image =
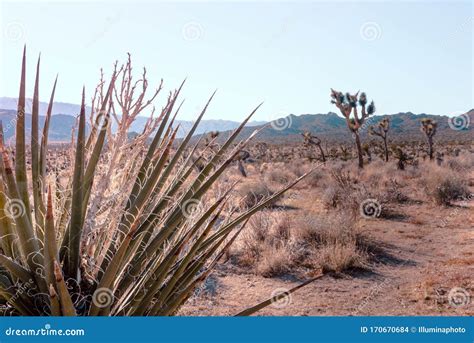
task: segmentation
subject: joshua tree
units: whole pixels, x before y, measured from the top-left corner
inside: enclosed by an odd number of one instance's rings
[[[433,138],[436,133],[437,127],[437,122],[434,120],[429,118],[425,118],[421,120],[421,131],[426,135],[428,143],[428,152],[430,160],[432,160],[434,151],[433,148]]]
[[[405,166],[406,162],[413,158],[411,158],[403,151],[401,147],[395,147],[394,150],[395,157],[396,157],[398,161],[397,164],[397,168],[400,170],[405,170]]]
[[[384,140],[384,145],[385,161],[388,162],[389,156],[388,152],[387,135],[388,134],[390,121],[389,118],[384,118],[383,120],[379,122],[376,129],[372,126],[369,127],[369,132],[371,135],[375,135],[380,137]]]
[[[309,132],[305,131],[302,135],[304,139],[304,143],[303,143],[305,148],[308,148],[312,146],[317,146],[320,152],[322,161],[325,164],[326,160],[324,152],[321,146],[321,139],[313,135]]]
[[[354,96],[348,93],[344,94],[331,88],[331,101],[340,111],[345,118],[348,127],[353,134],[355,138],[358,155],[358,162],[359,168],[363,168],[363,153],[360,139],[359,130],[364,123],[366,118],[375,113],[375,106],[373,100],[367,107],[367,96],[363,91],[359,96],[359,91]],[[357,105],[359,105],[361,109],[361,116],[359,117],[358,109]]]
[[[247,173],[246,171],[243,163],[249,159],[250,158],[250,154],[248,151],[244,150],[240,150],[234,158],[237,162],[239,171],[243,177],[247,177]]]
[[[341,155],[342,153],[341,159],[344,161],[346,161],[350,159],[351,158],[351,154],[346,146],[342,145],[340,145]]]
[[[258,154],[257,157],[258,159],[262,159],[267,155],[268,151],[268,147],[267,143],[263,142],[258,142],[255,146],[256,149]]]
[[[338,151],[336,147],[331,147],[328,152],[329,157],[336,158],[338,157]]]
[[[436,154],[436,161],[438,165],[441,165],[443,163],[444,159],[444,153],[438,152]]]

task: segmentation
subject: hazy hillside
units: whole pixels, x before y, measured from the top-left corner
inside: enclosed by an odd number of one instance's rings
[[[327,141],[347,141],[352,139],[348,129],[344,117],[331,112],[327,114],[305,114],[298,116],[292,115],[275,122],[274,125],[269,125],[261,131],[256,140],[267,141],[281,140],[284,141],[292,141],[301,140],[300,134],[305,131],[309,131],[321,138]],[[473,123],[474,119],[474,110],[471,110],[465,114],[470,124],[465,128],[461,130],[454,130],[449,127],[449,116],[444,116],[425,114],[414,114],[410,112],[370,117],[362,127],[361,132],[364,139],[368,134],[369,126],[375,125],[385,117],[389,117],[391,121],[391,126],[389,134],[390,138],[396,140],[418,140],[422,137],[420,130],[420,120],[426,117],[434,119],[438,122],[438,131],[435,139],[447,141],[452,140],[469,141],[474,139]],[[241,138],[248,137],[256,128],[244,128]],[[226,138],[226,133],[221,135]]]
[[[51,141],[69,141],[72,128],[75,122],[75,116],[80,112],[80,106],[75,104],[55,102],[53,107],[50,137]],[[15,127],[14,122],[14,117],[16,116],[17,102],[17,98],[0,97],[0,119],[3,123],[6,138],[13,136]],[[235,129],[240,123],[235,121],[225,120],[211,120],[202,120],[195,133],[200,134],[211,131],[225,131]],[[142,116],[137,118],[131,127],[130,131],[135,132],[141,132],[148,118]],[[192,121],[177,120],[182,129],[176,135],[182,138],[191,127],[193,123]],[[27,130],[30,130],[31,120],[29,113],[31,113],[31,99],[27,99],[26,112],[27,112]],[[44,102],[40,102],[40,114],[46,113],[48,104]],[[264,124],[264,122],[258,121],[248,123],[248,126],[256,126]],[[42,126],[44,122],[44,116],[40,116],[40,125]],[[86,113],[90,113],[89,106]]]
[[[346,141],[351,139],[346,124],[345,119],[335,113],[331,112],[326,114],[305,114],[297,116],[292,114],[263,129],[258,136],[257,140],[270,141],[276,140],[289,141],[301,140],[300,133],[306,131],[310,131],[326,141]],[[369,125],[375,125],[387,115],[391,120],[391,128],[389,134],[393,139],[407,140],[420,138],[420,120],[425,117],[433,118],[438,121],[438,130],[437,139],[446,140],[459,140],[464,141],[473,139],[473,133],[474,109],[467,113],[470,123],[464,130],[452,130],[448,124],[449,116],[442,116],[426,114],[414,114],[410,112],[370,117],[361,130],[363,138],[367,135]],[[71,137],[71,130],[75,122],[75,116],[79,109],[78,105],[63,103],[54,103],[50,132],[50,141],[69,141]],[[15,98],[0,97],[0,119],[3,123],[6,139],[14,136],[16,109],[17,103]],[[203,120],[196,131],[197,135],[212,131],[224,132],[234,130],[240,122],[225,120]],[[246,137],[252,133],[255,129],[263,126],[265,122],[251,122],[243,131],[242,138]],[[132,124],[131,131],[141,132],[146,122],[146,117],[138,117],[136,121]],[[192,125],[192,121],[177,121],[182,128],[177,136],[182,138]],[[40,103],[40,113],[46,113],[47,103]],[[26,126],[28,131],[31,124],[31,116],[27,113]],[[44,122],[44,116],[40,116],[40,127]],[[27,112],[32,107],[27,104]],[[220,137],[226,137],[225,133]]]

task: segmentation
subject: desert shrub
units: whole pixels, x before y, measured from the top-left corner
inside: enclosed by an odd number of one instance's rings
[[[301,176],[308,171],[308,170],[307,166],[300,161],[296,161],[298,162],[291,163],[287,165],[288,170],[297,177],[299,177]]]
[[[456,172],[461,172],[467,167],[458,159],[449,159],[446,164],[450,169]]]
[[[324,246],[319,250],[316,258],[323,271],[328,272],[341,272],[353,268],[363,268],[366,264],[366,259],[365,254],[358,249],[354,241],[352,242],[336,242],[333,244]]]
[[[457,158],[459,162],[459,163],[463,165],[465,168],[466,169],[474,167],[474,151],[468,152],[470,151],[465,151]]]
[[[304,242],[313,246],[317,246],[328,242],[337,238],[340,233],[339,229],[332,226],[336,226],[335,215],[329,215],[325,217],[317,217],[306,215],[295,219],[295,233],[294,233],[296,240]]]
[[[271,237],[272,237],[276,240],[281,242],[285,242],[289,240],[290,238],[290,234],[292,223],[290,218],[288,215],[282,214],[277,220],[275,224],[272,227],[272,233]]]
[[[288,216],[276,211],[267,210],[253,216],[249,221],[239,241],[240,249],[236,249],[235,254],[235,260],[239,266],[244,267],[251,268],[257,273],[266,277],[270,277],[280,275],[287,272],[289,267],[292,263],[291,257],[290,236],[291,223]]]
[[[395,179],[390,179],[388,183],[385,187],[381,196],[381,202],[386,203],[405,203],[409,201],[410,201],[410,199],[403,191],[403,186]]]
[[[304,214],[293,218],[281,213],[266,211],[251,219],[239,243],[240,250],[235,252],[235,260],[239,266],[249,268],[256,273],[265,277],[274,277],[289,273],[298,273],[305,270],[322,269],[326,271],[343,271],[351,268],[367,266],[367,239],[356,228],[352,215],[345,211],[334,213],[320,217],[308,214]]]
[[[243,237],[242,242],[245,247],[244,251],[246,252],[248,259],[243,259],[251,261],[254,259],[259,257],[263,248],[262,246],[267,238],[271,228],[272,222],[271,218],[266,215],[259,213],[252,217],[249,221],[248,225],[248,229],[244,231],[242,235]]]
[[[344,212],[327,216],[323,218],[307,218],[303,221],[304,225],[298,226],[298,238],[304,241],[310,242],[313,247],[312,257],[315,265],[321,268],[325,271],[334,271],[338,272],[355,267],[362,267],[367,261],[363,237],[358,231],[355,226],[351,214]]]
[[[429,190],[429,193],[433,198],[437,204],[444,205],[449,205],[453,201],[465,197],[469,195],[469,191],[464,181],[458,178],[446,178],[441,180],[439,185],[433,189]]]
[[[324,173],[320,171],[316,170],[316,171],[308,175],[308,177],[306,178],[304,183],[307,185],[312,188],[317,187],[322,185],[322,181],[324,180]]]
[[[341,188],[334,186],[328,186],[324,191],[321,198],[323,205],[326,209],[335,208],[339,207],[341,204],[342,199],[343,195],[343,191]]]
[[[272,277],[284,275],[290,271],[293,264],[292,255],[290,249],[287,245],[276,246],[268,245],[263,251],[263,253],[256,266],[256,270],[258,274],[264,277]]]
[[[270,183],[285,184],[286,184],[291,180],[294,178],[294,174],[289,171],[282,168],[273,168],[269,170],[265,176],[266,181]]]
[[[245,208],[250,208],[254,206],[267,197],[272,195],[273,193],[269,188],[266,183],[262,182],[249,182],[241,185],[239,189],[238,188],[238,193],[241,198],[241,205]]]
[[[353,236],[354,232],[354,227],[352,217],[345,212],[335,213],[329,214],[323,217],[318,217],[307,215],[295,219],[295,227],[294,234],[296,240],[300,240],[315,246],[331,244],[339,240],[343,240],[347,237]]]
[[[467,197],[470,193],[469,189],[467,186],[467,181],[460,175],[448,169],[438,167],[427,174],[424,179],[421,180],[426,195],[437,204],[446,206],[450,205],[452,201]]]

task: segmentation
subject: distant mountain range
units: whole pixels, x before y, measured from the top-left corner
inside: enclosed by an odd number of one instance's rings
[[[75,118],[78,114],[80,110],[80,105],[67,103],[55,102],[53,108],[52,117],[49,136],[51,141],[69,141],[71,138],[71,130],[75,123]],[[3,124],[6,138],[8,139],[14,135],[17,106],[17,98],[0,97],[0,118]],[[240,123],[235,121],[225,120],[202,120],[195,133],[200,134],[212,131],[225,131],[232,130],[238,127]],[[139,116],[132,124],[130,128],[131,132],[142,132],[148,118]],[[180,124],[181,129],[177,134],[178,138],[183,137],[189,131],[193,124],[193,121],[177,120],[176,123]],[[28,133],[31,125],[31,116],[32,100],[27,98],[26,109],[26,129]],[[40,114],[45,114],[47,111],[48,104],[44,102],[40,102],[39,111]],[[262,125],[266,122],[260,121],[252,121],[247,126],[257,126]],[[45,115],[39,115],[40,128],[44,125]],[[90,107],[88,107],[85,112],[90,113]]]
[[[352,140],[346,125],[345,119],[335,113],[330,112],[326,114],[305,114],[298,116],[291,114],[287,117],[268,124],[264,122],[252,122],[242,131],[241,138],[247,137],[256,129],[266,125],[255,139],[259,141],[279,141],[283,142],[301,140],[300,134],[305,131],[309,131],[327,141],[345,141]],[[369,117],[361,131],[364,138],[368,133],[368,127],[376,124],[385,117],[390,117],[391,127],[389,134],[393,139],[413,139],[417,140],[421,138],[420,127],[420,119],[427,117],[437,120],[438,124],[437,139],[448,140],[472,141],[474,137],[474,110],[470,110],[464,116],[465,123],[460,130],[454,130],[449,125],[449,117],[429,114],[414,114],[410,112]],[[53,114],[49,132],[50,141],[70,141],[72,128],[75,124],[75,118],[80,109],[79,105],[64,103],[54,103]],[[3,124],[6,139],[14,135],[17,102],[15,98],[0,97],[0,119]],[[196,135],[212,131],[220,131],[222,139],[228,135],[230,131],[239,126],[239,122],[224,120],[203,120],[198,127]],[[146,122],[147,117],[138,117],[131,127],[132,131],[141,132]],[[178,135],[182,138],[192,125],[192,121],[177,121],[181,124],[182,130]],[[26,113],[26,128],[28,133],[31,125],[31,115]],[[40,113],[46,113],[47,103],[40,103]],[[39,117],[41,128],[44,122],[44,116]],[[31,99],[26,106],[27,113],[31,106]]]
[[[255,140],[259,141],[274,142],[283,142],[302,141],[301,133],[308,131],[327,142],[341,142],[350,141],[353,139],[347,127],[345,118],[335,113],[331,112],[326,114],[305,114],[298,116],[292,114],[287,117],[266,125],[266,127],[259,126],[252,128],[244,128],[240,136],[240,140],[246,138],[256,129],[261,129]],[[371,125],[376,126],[379,121],[386,117],[390,117],[390,127],[389,136],[391,141],[402,141],[411,140],[417,141],[425,139],[420,131],[420,120],[423,118],[432,118],[438,122],[438,128],[435,140],[450,141],[461,141],[466,142],[474,140],[474,109],[461,116],[457,122],[451,122],[451,128],[448,121],[450,117],[446,116],[425,114],[414,114],[410,112],[385,115],[375,115],[368,118],[360,130],[362,138],[366,139]],[[222,140],[231,133],[230,132],[221,134]]]

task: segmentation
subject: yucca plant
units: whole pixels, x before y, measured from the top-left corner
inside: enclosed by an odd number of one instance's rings
[[[25,129],[25,104],[26,48],[23,55],[16,127],[14,166],[1,132],[0,149],[3,157],[0,161],[0,228],[1,232],[0,275],[0,302],[3,315],[53,315],[57,316],[94,315],[174,315],[206,278],[253,214],[272,202],[303,178],[306,174],[246,211],[229,213],[226,206],[230,199],[234,185],[212,199],[210,195],[219,178],[251,138],[235,143],[237,137],[259,105],[210,157],[198,173],[195,166],[201,160],[194,155],[199,142],[189,148],[191,139],[213,96],[208,101],[185,137],[178,141],[176,135],[179,128],[173,125],[180,106],[175,106],[182,87],[171,93],[159,116],[148,121],[143,133],[131,139],[127,134],[132,121],[159,93],[161,86],[148,101],[144,100],[147,87],[146,70],[140,80],[133,82],[130,58],[120,69],[116,64],[107,89],[103,77],[95,93],[88,126],[86,116],[85,89],[82,94],[81,108],[69,155],[70,173],[60,174],[55,168],[60,162],[50,155],[48,139],[56,82],[53,87],[40,141],[39,126],[39,59],[37,66],[31,117],[31,143],[27,145]],[[250,314],[265,306],[269,300],[240,314]],[[116,131],[111,129],[112,122],[116,123]]]

